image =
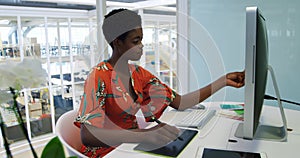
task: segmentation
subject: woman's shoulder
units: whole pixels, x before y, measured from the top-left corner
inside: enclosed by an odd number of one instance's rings
[[[88,76],[91,78],[91,77],[94,78],[101,78],[99,79],[104,80],[111,75],[108,74],[112,72],[111,71],[110,65],[106,64],[108,63],[104,61],[102,61],[92,68]]]
[[[135,78],[136,77],[140,79],[141,80],[148,80],[155,77],[151,72],[141,66],[137,65],[131,64],[131,68],[132,76]]]
[[[111,71],[112,70],[112,66],[105,60],[97,64],[94,68],[95,69],[99,71],[106,72],[107,71]]]
[[[130,64],[130,68],[132,72],[134,72],[139,75],[144,76],[152,76],[152,73],[147,70],[141,66],[134,64]]]

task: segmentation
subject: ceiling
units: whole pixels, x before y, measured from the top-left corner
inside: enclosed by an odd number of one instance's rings
[[[0,5],[20,6],[35,7],[55,8],[72,9],[88,10],[92,10],[96,9],[96,0],[1,0]],[[175,12],[176,10],[176,0],[107,0],[105,5],[109,8],[125,7],[126,8],[135,10],[140,9],[142,8],[146,10],[170,12]]]

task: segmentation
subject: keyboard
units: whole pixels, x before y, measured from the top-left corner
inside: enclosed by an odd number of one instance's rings
[[[216,110],[192,110],[191,112],[187,114],[184,118],[174,125],[184,127],[196,128],[200,129],[204,127],[206,124],[206,123],[210,121],[212,117],[216,114]]]

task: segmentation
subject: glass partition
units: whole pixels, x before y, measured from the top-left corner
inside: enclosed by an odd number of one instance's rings
[[[177,37],[176,30],[176,25],[175,23],[160,21],[145,21],[145,26],[143,31],[144,35],[143,44],[144,44],[145,64],[145,68],[158,76],[163,82],[167,84],[172,88],[176,88],[176,62],[177,58],[176,53],[176,41]]]
[[[62,114],[68,111],[79,107],[80,99],[83,92],[83,84],[91,67],[92,60],[95,54],[96,42],[95,22],[95,18],[74,18],[32,17],[26,16],[22,17],[6,16],[0,17],[0,62],[5,62],[8,60],[21,61],[22,57],[36,57],[41,59],[42,66],[49,75],[48,84],[44,87],[39,87],[32,89],[24,89],[18,98],[18,102],[30,139],[50,133],[55,132],[55,123]],[[12,101],[1,104],[1,113],[7,126],[6,131],[8,139],[11,143],[26,139],[18,124],[14,112],[8,107],[11,107]],[[20,52],[20,45],[22,50]],[[20,31],[20,37],[18,34]]]
[[[0,61],[6,60],[8,58],[15,58],[20,57],[19,43],[18,36],[18,32],[17,17],[3,16],[5,17],[0,17],[0,57]]]

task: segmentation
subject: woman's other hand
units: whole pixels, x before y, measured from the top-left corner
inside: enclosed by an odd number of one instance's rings
[[[243,87],[245,83],[245,71],[241,71],[243,72],[233,72],[226,74],[226,85],[229,86],[235,87],[238,88]]]

